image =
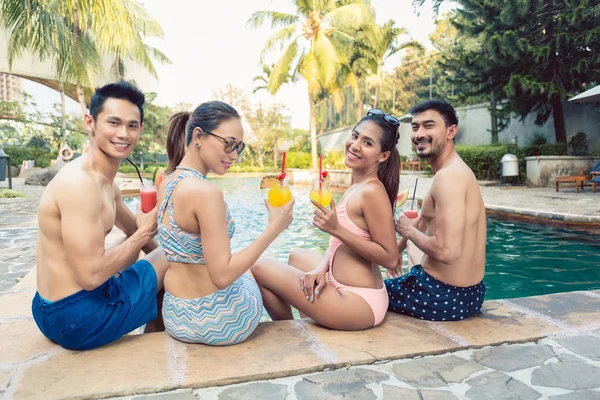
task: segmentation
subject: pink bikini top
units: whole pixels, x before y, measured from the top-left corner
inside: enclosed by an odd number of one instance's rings
[[[350,198],[365,184],[376,179],[370,179],[362,183],[341,201],[336,208],[336,214],[340,225],[348,230],[352,233],[364,239],[370,240],[371,236],[369,232],[357,226],[349,217],[347,211],[347,204]],[[337,250],[343,243],[343,242],[331,234],[329,242],[329,251],[330,255],[329,258],[330,272],[332,268],[334,256]]]

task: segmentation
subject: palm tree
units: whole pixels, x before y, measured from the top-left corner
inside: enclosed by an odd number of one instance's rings
[[[365,26],[358,35],[358,40],[355,47],[355,51],[359,59],[363,59],[367,68],[372,75],[370,80],[375,86],[375,95],[373,107],[377,108],[379,102],[380,88],[384,81],[384,76],[383,65],[387,59],[398,52],[410,47],[418,48],[422,48],[422,44],[411,40],[398,45],[398,38],[406,34],[406,29],[393,26],[395,21],[391,20],[381,26],[377,25]]]
[[[124,60],[129,59],[144,67],[148,71],[157,79],[157,75],[153,60],[157,61],[162,64],[172,64],[171,60],[163,53],[157,49],[144,43],[142,39],[150,37],[162,38],[164,34],[159,24],[152,18],[144,7],[136,2],[128,0],[123,3],[127,11],[124,16],[126,19],[126,23],[133,26],[132,36],[135,40],[132,42],[103,37],[99,44],[100,50],[114,55],[114,61],[111,69],[116,80],[122,80],[125,76],[125,69]]]
[[[273,64],[270,65],[264,64],[262,66],[262,75],[257,75],[253,77],[253,82],[255,85],[252,91],[253,95],[254,94],[261,90],[266,90],[269,82],[269,78],[275,65]],[[294,81],[292,74],[288,71],[281,85],[285,84],[290,83]]]
[[[368,2],[357,0],[327,0],[321,1],[291,0],[297,11],[293,14],[270,11],[258,11],[252,14],[248,22],[251,27],[259,27],[266,21],[270,21],[271,27],[280,29],[268,39],[261,57],[262,61],[271,52],[283,49],[269,76],[267,90],[273,94],[278,91],[291,70],[294,77],[298,73],[308,82],[308,96],[310,111],[310,120],[312,167],[317,168],[316,111],[316,100],[320,94],[327,91],[335,92],[339,81],[340,71],[344,70],[343,75],[350,86],[356,87],[356,82],[349,65],[348,56],[351,52],[351,46],[355,39],[353,34],[358,27],[373,22],[373,10]]]
[[[71,83],[76,85],[78,98],[83,113],[87,112],[84,87],[93,87],[95,76],[104,73],[101,60],[103,54],[112,53],[118,58],[129,57],[154,72],[152,64],[146,56],[153,55],[163,62],[162,53],[154,51],[143,44],[141,35],[160,36],[162,32],[156,23],[143,9],[132,0],[0,0],[0,14],[10,31],[8,50],[9,65],[25,51],[29,51],[43,60],[51,60],[55,68],[57,80],[62,84]]]

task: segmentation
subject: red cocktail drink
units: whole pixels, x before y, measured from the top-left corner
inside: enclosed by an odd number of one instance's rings
[[[154,186],[146,186],[140,188],[141,207],[143,212],[146,213],[150,212],[157,204],[157,188]]]
[[[417,218],[418,214],[418,210],[405,210],[404,213],[408,218],[412,219]]]

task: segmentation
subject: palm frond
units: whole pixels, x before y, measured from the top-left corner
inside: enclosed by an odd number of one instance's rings
[[[292,41],[274,66],[269,77],[267,89],[271,94],[275,94],[286,80],[286,75],[287,77],[293,61],[299,56],[298,52],[299,48],[298,43],[298,37]]]
[[[357,28],[373,22],[374,18],[372,7],[368,4],[362,3],[355,3],[342,6],[327,13],[323,18],[323,23],[329,26],[348,33],[356,32]]]
[[[295,15],[280,12],[270,11],[255,11],[251,16],[247,22],[247,25],[252,28],[259,28],[263,25],[265,21],[270,21],[272,29],[280,28],[298,22],[299,18]]]
[[[261,53],[260,58],[260,62],[264,63],[266,58],[268,54],[274,51],[280,51],[285,45],[293,36],[298,30],[298,24],[292,24],[281,29],[271,36],[267,41]]]

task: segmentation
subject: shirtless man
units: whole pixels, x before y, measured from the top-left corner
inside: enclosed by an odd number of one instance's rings
[[[426,320],[439,321],[461,320],[480,311],[486,290],[483,280],[485,269],[486,225],[486,211],[476,178],[471,170],[456,152],[453,140],[457,133],[458,118],[452,106],[445,102],[437,100],[430,100],[414,107],[409,112],[413,115],[411,140],[418,156],[427,160],[434,174],[433,183],[423,201],[422,211],[417,218],[411,219],[402,213],[396,223],[396,230],[401,236],[399,242],[400,256],[399,265],[402,265],[402,252],[409,246],[409,260],[420,261],[408,274],[398,277],[396,272],[387,275],[396,277],[385,281],[390,300],[389,309],[407,315]]]
[[[68,349],[81,350],[94,348],[111,342],[142,325],[154,320],[154,329],[161,324],[157,309],[157,294],[162,288],[168,262],[153,238],[157,231],[157,208],[146,214],[142,213],[139,206],[135,217],[124,204],[119,189],[114,180],[121,161],[132,153],[143,130],[143,111],[144,95],[134,86],[125,82],[119,82],[97,89],[91,100],[90,113],[84,116],[84,123],[90,134],[90,147],[87,153],[62,168],[46,188],[41,198],[38,210],[39,230],[36,249],[37,279],[37,292],[32,303],[33,317],[42,333],[49,339]],[[113,248],[105,250],[105,239],[115,225],[127,235],[127,239]],[[141,249],[148,254],[145,259],[135,262]]]

